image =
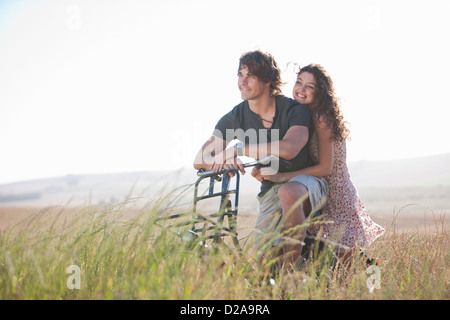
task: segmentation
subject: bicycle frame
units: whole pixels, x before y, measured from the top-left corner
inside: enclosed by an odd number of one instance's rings
[[[195,183],[193,207],[192,212],[175,214],[164,217],[160,217],[156,219],[155,223],[160,226],[165,227],[160,222],[164,220],[171,220],[186,217],[191,218],[186,221],[181,222],[168,226],[184,240],[190,241],[197,240],[202,247],[206,247],[206,240],[211,240],[215,243],[224,242],[224,237],[230,236],[234,245],[237,249],[241,250],[238,238],[237,227],[237,220],[239,201],[240,173],[235,169],[225,169],[218,172],[200,170],[196,173],[199,177]],[[216,197],[220,197],[220,202],[219,211],[215,213],[206,215],[202,214],[197,211],[198,202],[204,200]],[[260,159],[243,164],[245,168],[256,166],[267,166],[273,161],[280,161],[278,157],[270,155]],[[202,181],[209,178],[209,185],[207,194],[199,195],[199,186]],[[189,226],[187,231],[181,233],[174,231],[172,227],[182,227]],[[232,179],[229,173],[234,173],[235,183],[233,188],[229,187]],[[215,188],[217,182],[221,182],[220,191],[216,193]],[[230,195],[234,195],[234,202],[230,200]],[[228,225],[224,225],[226,216]],[[199,227],[196,225],[203,224]]]
[[[195,184],[193,211],[195,214],[196,219],[201,219],[207,221],[212,225],[205,229],[206,224],[204,224],[202,228],[195,228],[197,220],[192,223],[191,231],[195,233],[202,232],[202,238],[209,239],[213,239],[214,242],[219,242],[221,238],[228,236],[230,235],[236,248],[240,249],[237,231],[237,220],[239,201],[240,173],[234,169],[228,169],[217,172],[211,172],[207,173],[199,172],[200,176]],[[197,203],[202,200],[214,198],[215,197],[220,197],[220,203],[219,212],[206,216],[202,215],[197,212]],[[210,178],[208,192],[206,195],[199,195],[198,192],[200,183],[206,178]],[[235,177],[235,185],[234,189],[230,189],[231,179],[230,173],[234,173]],[[219,192],[215,192],[215,182],[221,182],[221,189]],[[207,230],[214,230],[214,234],[206,235]],[[225,216],[227,217],[228,223],[228,227],[224,225]],[[234,204],[230,199],[230,195],[234,194]],[[218,218],[215,222],[211,218]]]

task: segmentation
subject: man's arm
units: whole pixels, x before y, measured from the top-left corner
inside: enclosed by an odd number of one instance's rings
[[[205,142],[201,149],[197,154],[194,161],[194,168],[198,170],[199,169],[204,169],[208,171],[212,171],[216,172],[220,171],[224,169],[234,169],[238,170],[243,174],[245,174],[245,170],[243,165],[241,161],[237,158],[237,152],[235,148],[231,147],[226,149],[226,141],[218,137],[213,135],[209,140]]]
[[[222,139],[212,135],[203,145],[197,154],[194,160],[194,168],[198,170],[200,169],[204,169],[208,171],[211,170],[215,162],[215,156],[224,150],[226,146],[226,142]]]
[[[274,145],[275,143],[268,144],[265,148],[269,149],[267,153],[275,155],[286,160],[290,160],[294,158],[306,145],[308,141],[309,137],[309,131],[308,127],[304,126],[294,126],[289,128],[286,134],[282,140],[278,142],[278,146]],[[264,150],[264,145],[259,145],[259,149],[257,145],[248,145],[245,149],[244,154],[248,155],[258,153],[259,158],[260,157],[265,155],[260,151]],[[264,181],[264,178],[261,173],[261,169],[254,167],[251,174],[260,182]]]
[[[253,144],[245,145],[244,150],[244,155],[257,159],[263,158],[268,155],[274,155],[286,160],[290,160],[294,158],[306,145],[309,137],[309,131],[308,127],[304,126],[294,126],[289,128],[287,132],[282,140],[269,143],[259,144]]]
[[[274,155],[287,160],[293,159],[307,143],[309,135],[308,127],[304,126],[294,126],[289,129],[282,140],[269,143],[244,145],[244,155],[252,158],[259,159],[269,155]],[[214,135],[204,143],[201,149],[197,154],[194,161],[194,168],[198,170],[202,168],[206,170],[220,171],[224,168],[234,168],[243,172],[244,170],[241,162],[236,158],[237,156],[235,148],[230,148],[226,149],[226,141]]]

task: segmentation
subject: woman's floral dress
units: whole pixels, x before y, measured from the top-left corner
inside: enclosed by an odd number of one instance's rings
[[[346,146],[345,142],[334,142],[334,153],[333,166],[331,174],[325,177],[328,183],[329,193],[327,202],[325,206],[322,210],[321,218],[326,221],[331,221],[334,223],[318,224],[313,225],[308,228],[309,232],[316,234],[322,229],[322,236],[347,246],[352,247],[356,245],[362,247],[368,246],[377,238],[383,234],[385,230],[371,219],[359,197],[357,190],[350,178],[346,162]],[[310,153],[314,162],[318,164],[318,146],[317,135],[313,132],[309,146]]]

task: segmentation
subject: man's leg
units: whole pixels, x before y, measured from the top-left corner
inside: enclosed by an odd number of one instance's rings
[[[302,244],[306,235],[306,227],[297,228],[305,222],[307,217],[311,211],[311,205],[308,194],[308,189],[302,183],[295,181],[291,181],[284,184],[280,189],[278,193],[281,203],[283,215],[281,230],[283,232],[287,231],[289,236],[294,240],[293,243],[286,243],[283,248],[286,258],[285,262],[287,267],[300,262],[303,245]],[[288,229],[298,227],[289,233]]]
[[[280,200],[277,193],[280,186],[277,185],[270,188],[263,196],[259,198],[259,213],[256,222],[255,243],[258,259],[261,263],[265,260],[269,261],[273,258],[270,251],[273,250],[269,247],[276,244],[276,239],[278,236],[278,232],[277,232],[282,210]]]

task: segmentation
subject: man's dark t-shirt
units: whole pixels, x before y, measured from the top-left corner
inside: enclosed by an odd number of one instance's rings
[[[299,125],[309,127],[311,119],[310,111],[306,105],[300,104],[294,100],[284,96],[280,95],[275,97],[276,105],[276,111],[271,128],[265,128],[260,120],[258,115],[251,110],[247,101],[243,101],[220,119],[215,128],[214,135],[218,136],[228,143],[234,139],[238,139],[246,144],[251,143],[269,143],[273,141],[282,140],[290,127]],[[304,147],[290,162],[293,164],[289,171],[294,171],[314,165],[308,153],[307,147]],[[260,196],[271,187],[273,183],[269,181],[264,181],[261,186]],[[279,171],[286,171],[281,166]]]

